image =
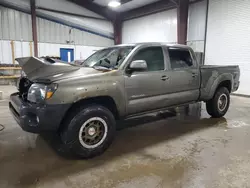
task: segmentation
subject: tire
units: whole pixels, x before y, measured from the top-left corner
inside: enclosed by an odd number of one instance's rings
[[[210,100],[206,102],[206,109],[209,115],[213,117],[214,118],[218,118],[222,117],[227,113],[230,103],[230,94],[228,89],[224,87],[220,87],[222,88],[218,88],[215,93],[213,98]]]
[[[76,115],[72,115],[67,116],[64,122],[63,127],[60,133],[62,142],[66,147],[71,152],[79,157],[86,159],[95,157],[103,153],[111,144],[115,136],[116,130],[115,119],[112,113],[106,108],[100,105],[90,105],[80,109],[76,113],[75,111]],[[89,142],[96,142],[95,137],[100,138],[99,142],[95,143],[86,143]],[[98,131],[98,136],[100,137],[96,136]]]

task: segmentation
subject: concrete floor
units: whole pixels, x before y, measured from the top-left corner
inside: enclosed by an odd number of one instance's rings
[[[190,105],[189,112],[182,109],[176,117],[166,118],[167,114],[154,114],[126,122],[122,124],[123,129],[117,132],[117,136],[115,141],[107,152],[101,156],[90,160],[79,160],[69,157],[63,147],[50,135],[37,136],[22,131],[11,116],[7,107],[7,102],[0,102],[0,123],[5,125],[5,130],[0,133],[0,188],[21,187],[51,188],[56,187],[89,188],[94,187],[141,188],[178,188],[182,187],[189,188],[209,188],[226,187],[239,188],[250,187],[250,119],[249,115],[250,109],[250,99],[233,97],[231,107],[225,118],[211,120],[201,104]]]

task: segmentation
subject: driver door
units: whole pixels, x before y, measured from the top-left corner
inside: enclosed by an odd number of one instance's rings
[[[165,99],[164,92],[165,70],[165,61],[163,52],[162,47],[158,46],[151,47],[147,47],[140,50],[133,57],[131,62],[137,60],[145,60],[147,64],[147,70],[140,72],[133,72],[125,76],[125,92],[126,90],[128,104],[127,105],[127,113],[128,115],[152,110],[164,107],[164,103]]]

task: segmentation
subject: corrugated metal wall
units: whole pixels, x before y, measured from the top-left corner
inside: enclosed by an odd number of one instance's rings
[[[91,54],[95,51],[103,47],[113,45],[115,40],[105,37],[78,29],[67,26],[56,22],[50,21],[46,19],[41,18],[37,18],[39,56],[51,55],[56,56],[60,56],[60,48],[71,48],[75,49],[75,59],[85,58]],[[32,40],[31,16],[29,14],[12,9],[1,6],[0,7],[0,63],[9,64],[13,64],[12,56],[11,41],[14,41],[14,52],[15,58],[20,57],[33,55],[33,46],[29,44]],[[88,24],[91,24],[90,19]],[[99,23],[95,23],[96,25]]]
[[[80,28],[84,28],[89,30],[90,31],[113,38],[113,26],[111,22],[106,20],[99,20],[88,18],[77,16],[68,15],[60,13],[56,13],[54,12],[37,9],[37,15],[40,16],[45,17],[53,21],[56,20],[54,21],[60,22],[72,27]]]
[[[249,25],[250,21],[250,1],[242,0],[210,0],[209,3],[208,21],[207,36],[206,51],[205,60],[205,64],[222,65],[239,65],[241,70],[240,87],[237,93],[243,94],[250,95],[250,89],[249,85],[250,75],[250,29]]]
[[[178,10],[174,9],[166,11],[143,17],[126,21],[124,22],[123,27],[123,33],[122,40],[123,43],[146,42],[158,42],[177,43],[177,11]],[[189,14],[187,44],[192,47],[195,51],[199,52],[203,52],[204,50],[205,26],[206,18],[206,0],[196,3],[190,4],[189,10]]]
[[[114,44],[113,39],[108,38],[87,32],[77,29],[72,28],[58,23],[46,20],[47,19],[37,18],[38,37],[38,41],[40,42],[57,43],[66,44],[66,41],[74,41],[75,44],[87,45],[92,46],[108,46]],[[30,15],[19,11],[7,8],[0,6],[0,19],[1,23],[0,34],[0,39],[9,40],[32,41],[32,30],[31,19]],[[69,33],[71,29],[71,34]]]
[[[196,52],[204,52],[204,43],[205,35],[206,15],[206,0],[203,0],[203,1],[191,4],[190,4],[189,8],[189,12],[187,40],[187,44],[193,48]]]
[[[68,41],[72,44],[82,45],[91,46],[109,46],[114,44],[114,40],[109,38],[104,37],[77,29],[66,26],[55,22],[49,21],[45,19],[39,18],[37,18],[38,34],[38,41],[40,42],[55,43],[63,44],[67,44],[67,40]]]
[[[14,52],[14,57],[16,58],[20,57],[31,56],[33,53],[34,55],[33,48],[33,44],[34,43],[30,42],[12,41],[13,42]],[[10,40],[0,40],[0,64],[11,64],[13,63],[12,54],[11,42]]]
[[[104,47],[88,46],[76,45],[58,44],[39,43],[38,46],[39,57],[40,56],[60,56],[60,48],[65,48],[74,49],[74,55],[75,59],[85,59],[95,52],[96,51]]]
[[[64,25],[71,27],[85,29],[89,31],[99,35],[108,37],[113,39],[113,27],[112,23],[101,16],[84,8],[66,0],[40,0],[36,1],[36,5],[37,9],[36,10],[37,16],[55,22],[59,22]],[[27,13],[30,13],[30,0],[1,0],[0,5],[6,7],[17,10]],[[104,20],[99,20],[83,17],[86,16],[95,17]],[[68,12],[69,14],[65,14],[56,12],[53,12],[56,11]],[[72,13],[84,16],[77,16],[69,15],[71,13]],[[53,10],[53,11],[48,11],[42,9],[45,8]]]
[[[129,20],[124,22],[123,26],[122,37],[122,42],[125,43],[146,42],[161,42],[176,43],[177,41],[177,12],[176,8],[171,10],[165,11],[135,19]]]
[[[74,13],[84,15],[101,18],[103,18],[103,17],[83,7],[71,2],[67,0],[36,0],[36,4],[38,7],[42,7],[52,9],[66,12],[70,13]],[[7,0],[10,1],[14,1],[12,0]],[[14,0],[17,1],[21,1],[19,0]]]
[[[30,56],[30,41],[32,41],[32,37],[31,20],[30,15],[22,12],[11,9],[1,6],[0,7],[0,64],[12,64],[13,62],[12,55],[11,40],[15,41],[13,44],[14,54],[15,58],[17,57]]]
[[[103,48],[103,47],[98,46],[94,46],[74,45],[61,44],[45,43],[38,43],[38,55],[39,57],[44,56],[55,56],[60,57],[60,48],[67,48],[74,49],[74,55],[75,59],[85,59],[95,52],[96,51]],[[12,54],[11,42],[13,42],[14,50],[14,54],[15,58],[21,57],[25,57],[34,55],[33,42],[9,41],[11,40],[0,40],[0,64],[11,64],[13,63]]]
[[[31,41],[32,39],[31,19],[30,15],[22,12],[0,6],[0,39],[9,40],[16,40]]]

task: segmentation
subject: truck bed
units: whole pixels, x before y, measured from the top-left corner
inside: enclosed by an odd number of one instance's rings
[[[226,66],[210,65],[202,65],[204,66],[200,66],[201,78],[201,86],[200,88],[201,94],[200,96],[201,100],[207,100],[213,96],[210,96],[214,93],[215,87],[217,87],[219,83],[223,82],[225,80],[229,80],[229,82],[231,86],[231,92],[233,92],[237,90],[239,86],[239,82],[240,72],[239,66],[233,65]]]

